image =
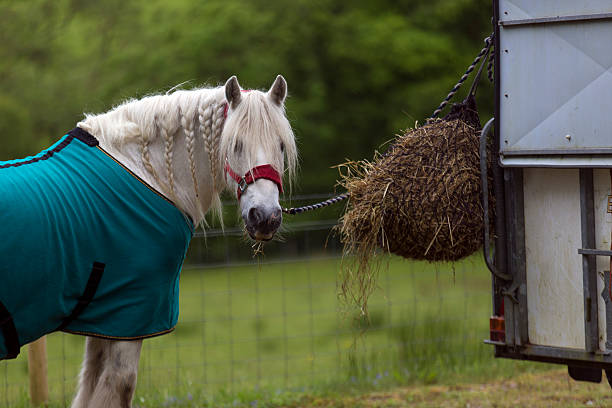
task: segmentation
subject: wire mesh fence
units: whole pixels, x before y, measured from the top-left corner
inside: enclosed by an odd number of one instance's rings
[[[342,266],[341,247],[330,229],[337,221],[336,209],[309,219],[287,219],[282,241],[266,245],[263,255],[255,257],[240,230],[227,227],[224,234],[214,228],[194,240],[181,276],[180,319],[174,333],[145,340],[140,362],[135,406],[181,406],[191,401],[237,400],[249,404],[265,395],[343,387],[353,384],[376,386],[386,383],[427,382],[438,381],[449,375],[478,369],[492,360],[492,351],[481,342],[487,336],[490,298],[490,279],[478,255],[454,264],[432,264],[389,258],[382,266],[378,280],[379,288],[370,300],[368,318],[338,300],[335,275]],[[74,393],[83,352],[84,337],[55,333],[48,336],[49,387],[52,405],[69,406]],[[27,406],[27,353],[22,352],[18,359],[0,362],[0,406]]]

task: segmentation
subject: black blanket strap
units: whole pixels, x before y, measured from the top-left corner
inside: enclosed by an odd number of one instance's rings
[[[7,351],[7,355],[3,358],[8,359],[13,359],[17,357],[20,351],[19,341],[17,331],[14,322],[10,313],[1,301],[0,303],[0,328],[2,332],[4,339],[5,344]]]
[[[84,291],[77,304],[74,308],[71,314],[64,319],[61,324],[56,330],[57,331],[63,330],[74,320],[79,316],[92,300],[100,283],[105,267],[105,263],[94,262],[91,273]]]

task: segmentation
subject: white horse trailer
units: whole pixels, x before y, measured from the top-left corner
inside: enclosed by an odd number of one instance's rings
[[[531,360],[566,364],[573,379],[600,382],[604,368],[610,380],[612,373],[612,305],[610,301],[612,210],[612,3],[608,0],[494,0],[496,117],[494,149],[499,155],[493,170],[495,197],[495,259],[491,261],[486,250],[487,263],[496,275],[493,284],[493,301],[494,315],[491,320],[491,339],[485,342],[495,345],[496,357]],[[482,131],[484,139],[491,126]]]

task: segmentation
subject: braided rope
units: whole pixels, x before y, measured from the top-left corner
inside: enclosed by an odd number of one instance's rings
[[[345,193],[340,195],[336,196],[324,201],[310,205],[294,208],[282,208],[283,213],[285,213],[293,215],[322,208],[331,205],[349,198],[349,193]]]
[[[493,70],[494,62],[495,48],[493,44],[491,47],[491,52],[489,56],[489,59],[487,67],[487,75],[490,82],[493,83],[494,81],[494,74]]]
[[[451,90],[446,97],[440,104],[429,119],[433,119],[437,118],[442,111],[468,78],[470,73],[474,70],[482,58],[482,57],[486,55],[490,48],[492,43],[492,35],[483,40],[486,45],[478,54],[457,83]]]

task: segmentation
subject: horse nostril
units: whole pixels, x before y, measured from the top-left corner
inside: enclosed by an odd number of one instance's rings
[[[263,216],[262,212],[258,208],[254,207],[249,210],[248,216],[248,220],[249,224],[254,226],[259,225],[263,218]]]
[[[282,220],[282,211],[279,209],[269,209],[258,207],[253,207],[248,210],[246,221],[247,227],[251,232],[267,235],[274,234],[281,224]]]
[[[271,228],[276,229],[279,227],[282,221],[282,212],[280,209],[276,209],[271,215],[268,221],[269,224]]]

